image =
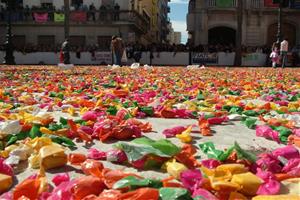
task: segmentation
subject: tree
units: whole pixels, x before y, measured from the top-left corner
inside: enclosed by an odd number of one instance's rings
[[[236,40],[236,47],[235,62],[235,66],[241,66],[242,62],[242,35],[243,17],[243,0],[238,0],[237,3],[238,3],[237,8],[237,23]]]

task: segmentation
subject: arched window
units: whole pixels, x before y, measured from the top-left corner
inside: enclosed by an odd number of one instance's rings
[[[225,45],[235,45],[236,41],[236,30],[233,29],[228,27],[223,26],[219,26],[217,27],[216,27],[209,29],[208,38],[208,43],[211,44],[218,45],[216,44]]]
[[[191,12],[193,12],[195,9],[196,5],[196,1],[194,0],[190,0],[189,3],[188,11]]]

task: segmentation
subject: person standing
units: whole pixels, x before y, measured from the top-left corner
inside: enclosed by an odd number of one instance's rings
[[[61,49],[63,57],[63,61],[64,59],[63,63],[66,64],[70,64],[70,50],[69,41],[67,38],[63,43]]]
[[[114,7],[114,15],[113,19],[114,21],[118,21],[119,20],[120,8],[119,4],[117,2]]]
[[[100,20],[104,22],[105,20],[106,22],[107,14],[107,10],[106,6],[102,4],[100,7]]]
[[[288,41],[286,37],[280,44],[280,52],[282,63],[282,67],[283,69],[286,65],[287,60],[288,46],[288,44],[289,46]]]
[[[89,12],[90,16],[88,17],[92,17],[92,20],[95,21],[96,21],[96,19],[95,15],[96,9],[93,3],[89,6]]]
[[[112,36],[111,47],[113,58],[113,64],[120,65],[121,65],[121,61],[124,50],[124,47],[123,42],[121,38],[116,36]]]

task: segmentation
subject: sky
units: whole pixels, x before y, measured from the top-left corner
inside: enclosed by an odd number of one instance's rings
[[[186,17],[188,10],[188,4],[189,0],[171,0],[171,2],[169,4],[171,8],[171,13],[170,11],[169,16],[171,20],[174,31],[178,31],[182,33],[182,38],[181,42],[185,44],[187,42],[188,34],[186,30]]]

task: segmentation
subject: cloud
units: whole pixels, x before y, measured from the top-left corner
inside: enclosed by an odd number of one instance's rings
[[[189,1],[187,0],[171,0],[170,4],[188,4]]]
[[[187,41],[188,37],[187,26],[186,21],[182,21],[172,20],[171,23],[172,21],[172,26],[175,32],[181,32],[182,34],[181,42],[185,44]]]

